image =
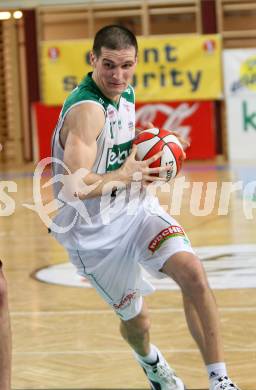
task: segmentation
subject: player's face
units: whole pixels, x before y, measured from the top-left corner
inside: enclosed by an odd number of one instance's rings
[[[101,49],[101,53],[99,57],[97,57],[91,52],[91,63],[93,67],[93,78],[97,84],[104,94],[112,100],[118,100],[121,93],[125,90],[132,79],[137,61],[135,48],[132,46],[126,49],[118,50],[114,50],[108,49],[104,47]]]

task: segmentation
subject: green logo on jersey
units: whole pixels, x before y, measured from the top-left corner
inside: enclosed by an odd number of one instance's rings
[[[132,147],[132,141],[129,141],[123,144],[115,145],[111,148],[108,149],[106,171],[110,171],[118,169],[124,162],[129,155]]]

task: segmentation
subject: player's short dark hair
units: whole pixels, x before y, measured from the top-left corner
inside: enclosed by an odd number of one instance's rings
[[[135,36],[130,30],[125,27],[117,25],[108,25],[99,30],[96,34],[94,40],[93,47],[93,51],[96,56],[99,57],[101,53],[101,48],[104,47],[108,49],[115,50],[121,50],[133,46],[135,49],[136,56],[138,51],[138,47],[137,40]]]

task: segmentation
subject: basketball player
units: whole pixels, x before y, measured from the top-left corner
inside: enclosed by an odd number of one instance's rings
[[[8,310],[7,293],[7,288],[6,281],[2,269],[2,263],[0,259],[0,390],[10,390],[11,388],[11,337],[10,322]]]
[[[169,277],[175,280],[181,289],[188,326],[202,354],[209,377],[210,390],[239,390],[228,377],[224,361],[218,314],[214,298],[208,284],[202,264],[196,256],[184,231],[177,222],[161,208],[156,198],[147,192],[144,185],[136,199],[131,194],[134,184],[158,181],[162,179],[151,175],[171,168],[149,168],[150,164],[159,158],[160,153],[144,162],[136,161],[136,147],[132,147],[135,131],[134,91],[129,84],[134,73],[137,61],[137,44],[135,36],[128,29],[118,26],[106,26],[96,34],[90,59],[93,70],[68,97],[64,104],[54,133],[52,148],[54,158],[60,160],[69,169],[74,180],[68,180],[62,189],[59,182],[54,184],[56,197],[61,193],[61,199],[67,201],[53,221],[61,230],[52,232],[67,250],[71,261],[77,268],[78,273],[89,279],[98,292],[114,310],[121,320],[120,333],[133,349],[135,358],[144,370],[153,390],[185,390],[185,385],[168,364],[157,347],[150,343],[149,331],[150,325],[148,313],[143,296],[153,291],[153,287],[142,277],[141,266],[157,278]],[[62,163],[58,164],[56,159],[52,169],[55,177],[61,177],[66,173]],[[65,226],[72,226],[69,231],[65,231]]]

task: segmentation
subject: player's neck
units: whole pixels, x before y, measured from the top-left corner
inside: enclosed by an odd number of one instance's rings
[[[105,96],[110,100],[117,104],[118,104],[121,95],[120,94],[116,95],[109,94],[104,87],[98,78],[97,76],[98,75],[93,72],[92,74],[92,78],[97,86],[100,90],[104,96]]]

